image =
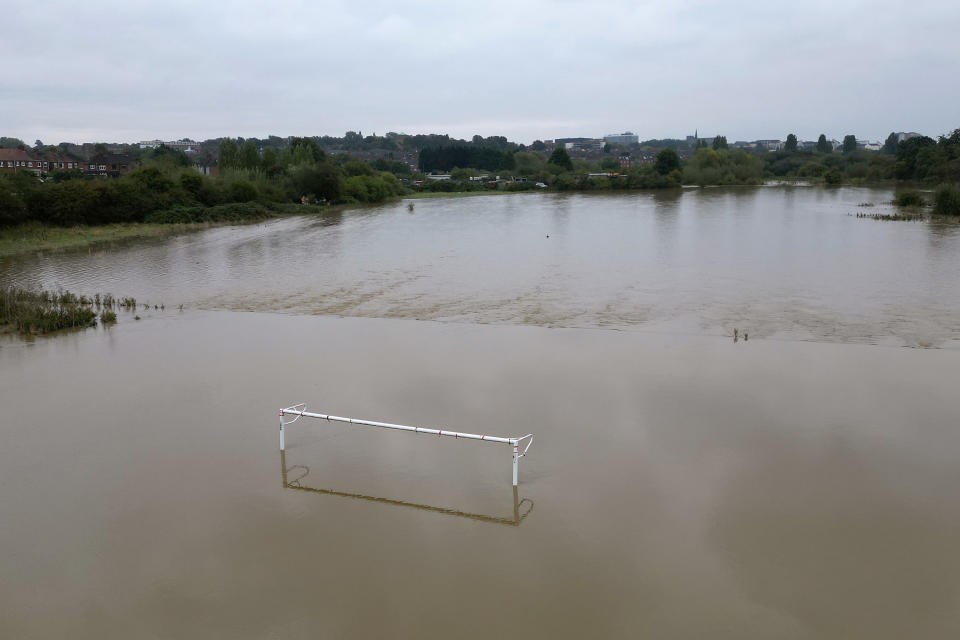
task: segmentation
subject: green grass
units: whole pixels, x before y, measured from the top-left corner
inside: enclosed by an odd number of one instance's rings
[[[98,226],[56,227],[33,222],[6,228],[0,228],[0,257],[9,256],[37,251],[59,249],[84,246],[133,238],[143,238],[164,236],[202,228],[210,225],[196,224],[181,225],[134,223],[128,224],[114,224]]]
[[[33,252],[81,247],[129,239],[163,237],[218,226],[261,222],[268,218],[317,213],[329,211],[329,207],[323,207],[293,204],[278,204],[272,206],[268,213],[249,219],[226,217],[233,211],[225,208],[221,219],[180,223],[170,222],[136,223],[65,227],[49,226],[36,221],[6,228],[0,227],[0,257],[4,257]]]

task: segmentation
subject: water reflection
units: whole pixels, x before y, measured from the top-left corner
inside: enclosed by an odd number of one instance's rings
[[[529,498],[519,499],[517,486],[512,486],[513,518],[506,518],[468,512],[450,508],[422,504],[406,501],[341,491],[311,487],[305,485],[301,482],[310,473],[310,469],[307,465],[298,464],[287,467],[285,452],[281,450],[280,455],[282,474],[282,486],[286,489],[292,489],[327,495],[331,495],[379,503],[405,507],[466,518],[478,521],[513,526],[518,526],[532,511],[534,504]]]

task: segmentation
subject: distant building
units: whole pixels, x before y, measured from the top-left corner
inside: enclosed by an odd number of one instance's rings
[[[555,142],[556,145],[563,145],[568,151],[583,152],[601,152],[605,143],[603,139],[583,138],[567,138],[565,139],[557,139]]]
[[[628,131],[620,134],[607,134],[603,139],[605,143],[614,144],[620,144],[625,145],[636,144],[640,141],[638,135]]]
[[[689,146],[695,147],[701,142],[708,146],[712,146],[715,137],[707,137],[701,138],[697,133],[693,136],[686,136],[686,141]]]
[[[619,162],[621,169],[628,169],[631,167],[632,159],[629,154],[624,154],[619,157]]]
[[[183,139],[175,141],[163,141],[159,140],[142,141],[138,143],[141,149],[155,149],[162,145],[172,149],[178,150],[187,153],[197,153],[201,144],[190,139]]]
[[[902,142],[909,139],[922,136],[922,134],[914,132],[896,132],[896,138],[897,142]]]
[[[168,147],[186,153],[196,153],[199,149],[201,143],[188,139],[182,139],[177,141],[164,142],[163,144]]]
[[[779,140],[773,139],[767,139],[765,140],[757,140],[753,143],[758,150],[777,151],[783,149],[783,142]]]

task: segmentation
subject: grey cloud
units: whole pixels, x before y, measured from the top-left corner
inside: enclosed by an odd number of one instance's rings
[[[230,135],[342,134],[343,130],[445,132],[458,136],[505,135],[520,141],[632,129],[644,137],[682,136],[697,128],[706,134],[723,133],[731,139],[782,137],[792,130],[805,140],[823,132],[838,138],[847,133],[878,140],[891,130],[916,130],[935,135],[959,126],[960,87],[953,77],[960,47],[953,33],[960,20],[960,5],[954,2],[608,2],[353,2],[65,2],[30,3],[17,0],[4,4],[4,36],[0,43],[0,133],[32,140],[113,140]]]

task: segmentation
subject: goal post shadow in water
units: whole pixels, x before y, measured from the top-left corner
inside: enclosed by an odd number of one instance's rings
[[[285,450],[281,449],[280,454],[283,488],[320,494],[336,496],[378,503],[404,507],[470,519],[478,521],[511,526],[519,526],[532,510],[534,505],[533,501],[527,498],[519,499],[518,486],[512,485],[513,513],[513,518],[506,518],[483,514],[473,513],[451,508],[423,504],[401,500],[335,490],[317,488],[304,485],[302,481],[310,473],[310,469],[307,465],[298,464],[287,467]],[[297,474],[291,480],[290,474]]]

